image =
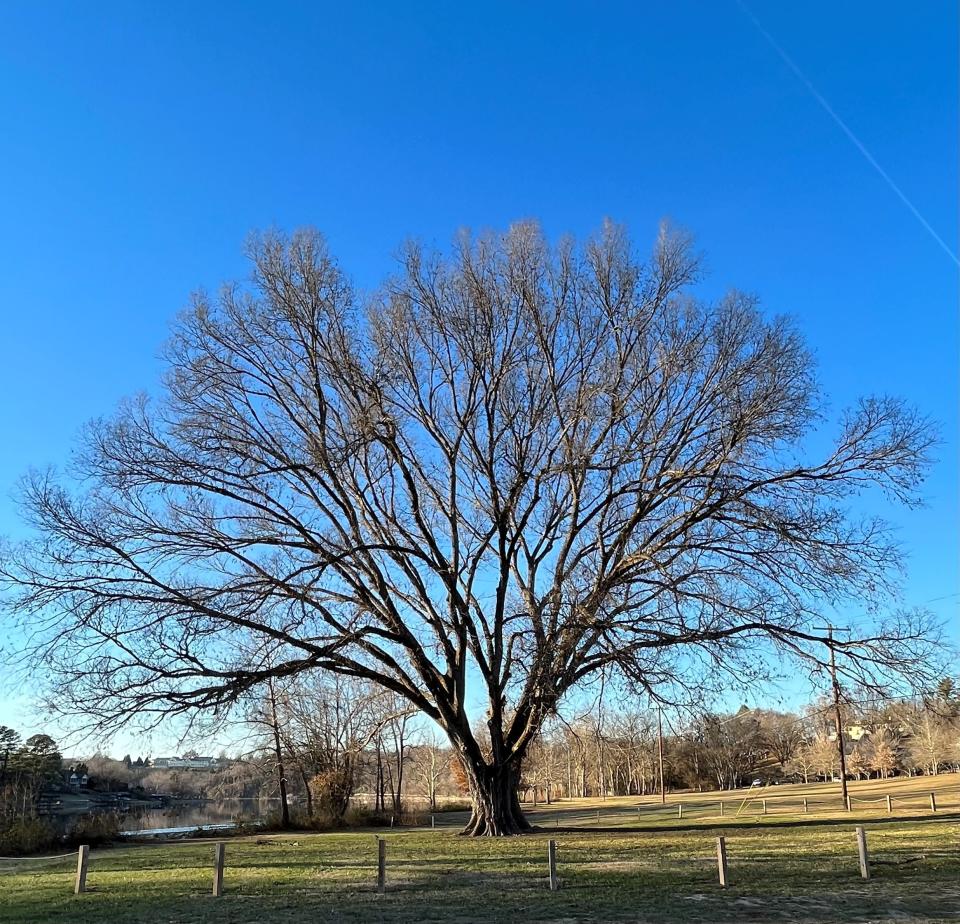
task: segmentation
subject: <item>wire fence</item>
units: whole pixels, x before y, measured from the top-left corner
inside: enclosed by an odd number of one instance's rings
[[[43,863],[53,861],[60,861],[66,859],[76,859],[77,855],[77,851],[72,851],[68,853],[51,856],[31,856],[9,857],[0,856],[0,862],[7,862],[20,864]]]
[[[529,816],[538,826],[549,828],[625,827],[651,825],[677,825],[681,823],[767,819],[772,820],[808,816],[839,817],[879,814],[912,816],[960,811],[960,788],[923,792],[916,791],[873,797],[850,796],[846,803],[839,797],[802,798],[794,796],[782,797],[770,794],[731,798],[716,797],[702,800],[686,799],[661,803],[621,803],[609,806],[569,807],[560,802],[552,806],[541,804],[530,811]],[[438,815],[435,824],[452,824],[450,820]]]
[[[199,843],[195,841],[141,846],[128,850],[102,850],[92,858],[88,847],[55,856],[1,859],[19,873],[46,872],[61,876],[65,891],[71,880],[76,895],[88,891],[88,877],[98,892],[139,891],[137,876],[148,869],[155,887],[158,872],[169,876],[167,888],[196,895],[203,891],[218,897],[233,888],[251,894],[266,891],[333,894],[346,887],[358,893],[407,893],[489,889],[495,894],[542,887],[550,891],[593,883],[598,876],[619,873],[636,882],[663,883],[664,877],[691,888],[723,888],[790,876],[797,880],[814,880],[824,887],[872,877],[877,869],[886,867],[886,875],[896,875],[897,869],[922,862],[937,864],[955,879],[960,872],[960,852],[939,824],[926,831],[901,831],[895,822],[872,828],[825,827],[815,835],[785,834],[774,840],[756,833],[729,832],[717,837],[691,831],[678,838],[665,831],[654,845],[644,838],[619,837],[613,845],[601,845],[587,832],[575,832],[549,839],[544,835],[515,839],[475,840],[417,834],[338,835],[298,839],[294,836]]]

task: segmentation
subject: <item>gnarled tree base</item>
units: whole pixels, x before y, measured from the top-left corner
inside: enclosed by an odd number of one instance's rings
[[[511,836],[531,831],[532,827],[523,815],[517,794],[517,774],[509,768],[484,768],[469,774],[471,780],[472,814],[469,822],[461,832],[462,836]]]

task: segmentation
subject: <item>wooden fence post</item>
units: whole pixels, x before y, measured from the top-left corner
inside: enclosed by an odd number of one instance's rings
[[[682,803],[678,803],[678,818],[682,818],[683,816],[683,807]]]
[[[556,891],[559,887],[557,875],[556,858],[556,840],[548,840],[548,857],[549,887],[550,891]]]
[[[431,814],[431,829],[435,829],[435,815]]]
[[[808,799],[804,797],[803,802],[803,811],[805,815],[809,812],[808,805]]]
[[[80,894],[86,892],[86,881],[89,858],[89,845],[81,845],[78,850],[78,859],[75,883],[75,894]]]
[[[596,822],[598,826],[600,823],[600,811],[598,808],[597,813],[597,818]]]
[[[846,798],[846,810],[849,812],[853,811],[852,810],[852,806],[851,797],[848,795]]]
[[[858,849],[858,854],[861,877],[866,880],[870,878],[870,873],[865,830],[862,826],[856,826],[856,833]]]
[[[225,863],[225,842],[219,842],[215,844],[214,859],[214,875],[213,880],[212,895],[216,897],[222,896],[223,892],[224,865]]]
[[[886,795],[886,805],[888,814],[892,813],[892,800],[890,795]]]
[[[930,805],[931,811],[935,813],[937,811],[936,796],[934,792],[930,792],[929,796],[930,800]]]
[[[720,817],[724,817],[724,803],[722,799],[719,804],[720,808]]]
[[[386,884],[386,841],[382,838],[378,840],[378,863],[377,886],[377,892],[384,895]]]
[[[762,814],[765,815],[767,814],[767,803],[766,799],[761,799],[762,805]]]
[[[721,836],[717,838],[717,856],[718,870],[720,886],[726,888],[728,880],[727,859],[725,837]]]

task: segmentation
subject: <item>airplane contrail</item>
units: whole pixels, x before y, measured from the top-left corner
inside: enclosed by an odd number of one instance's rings
[[[772,48],[802,83],[818,103],[837,125],[931,236],[957,266],[960,267],[960,260],[948,244],[944,241],[907,196],[880,164],[852,130],[837,113],[790,56],[765,28],[742,0],[736,0],[737,4]]]

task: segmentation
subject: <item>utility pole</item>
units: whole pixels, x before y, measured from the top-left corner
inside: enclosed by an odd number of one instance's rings
[[[658,751],[659,767],[660,789],[661,803],[665,804],[664,766],[663,755],[663,740],[662,717],[662,707],[658,704],[657,710],[658,712]]]
[[[833,643],[833,636],[834,628],[831,624],[825,627],[815,627],[820,630],[825,629],[828,633],[828,645],[830,652],[830,669],[834,704],[835,722],[839,756],[842,797],[844,806],[848,806],[848,791],[847,787],[845,751],[840,703],[841,691],[837,676],[835,654]],[[846,631],[845,627],[840,627],[839,631]]]

